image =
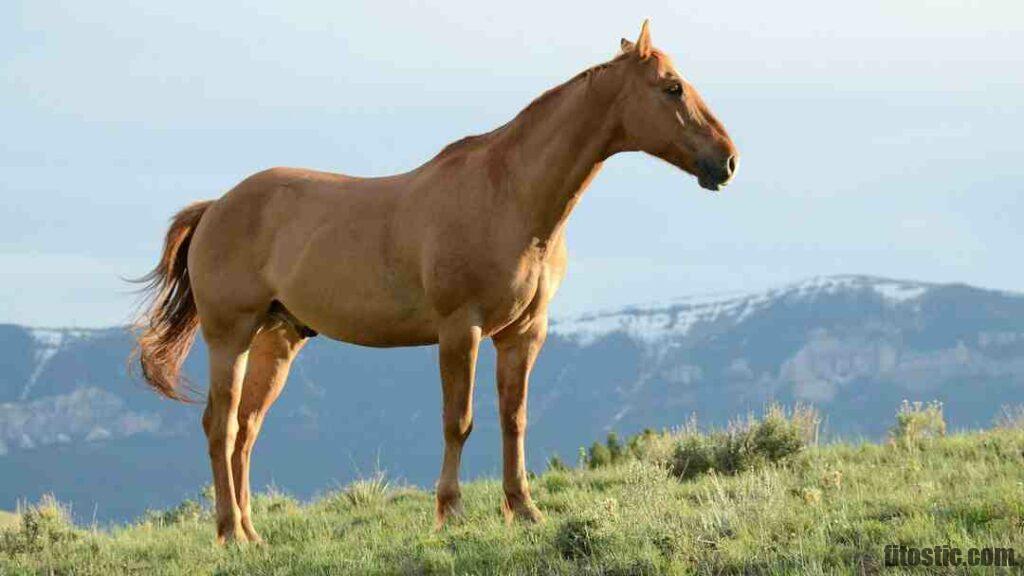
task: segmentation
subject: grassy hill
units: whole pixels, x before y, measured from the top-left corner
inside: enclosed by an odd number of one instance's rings
[[[1024,431],[1010,426],[982,432],[947,435],[918,408],[901,414],[893,441],[882,445],[841,443],[809,447],[790,442],[800,427],[795,418],[754,420],[711,436],[689,429],[594,445],[573,469],[556,464],[533,480],[534,497],[548,519],[542,525],[505,525],[499,514],[500,483],[489,479],[464,485],[465,517],[440,532],[433,531],[432,496],[427,490],[390,486],[381,478],[369,479],[303,504],[274,491],[258,496],[254,520],[267,545],[216,548],[207,504],[191,500],[172,510],[151,513],[134,524],[104,530],[70,526],[59,504],[48,499],[22,512],[21,526],[5,531],[0,539],[0,574],[39,573],[84,574],[493,574],[622,574],[901,573],[883,565],[886,545],[925,547],[948,545],[959,549],[1008,547],[1024,558]],[[977,573],[1019,573],[1017,568],[977,568]],[[940,572],[959,573],[967,569],[944,568]]]

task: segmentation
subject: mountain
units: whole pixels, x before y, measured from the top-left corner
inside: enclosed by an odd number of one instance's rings
[[[1019,404],[1024,386],[1024,295],[954,284],[944,285],[856,276],[818,278],[760,293],[682,298],[672,302],[600,312],[555,321],[530,383],[529,465],[538,470],[552,453],[573,461],[579,447],[613,430],[621,433],[681,425],[695,412],[704,425],[720,425],[770,401],[814,403],[826,416],[825,434],[881,438],[901,400],[943,400],[952,428],[986,427],[1002,404]],[[132,338],[128,330],[39,329],[3,324],[0,335],[0,508],[12,509],[18,500],[52,492],[70,504],[79,519],[105,521],[129,518],[149,507],[165,507],[193,494],[210,479],[200,424],[201,407],[162,400],[127,372]],[[442,445],[436,347],[376,350],[315,338],[301,354],[285,392],[270,413],[255,452],[253,486],[273,484],[302,498],[382,467],[390,475],[423,486],[431,485],[439,468]],[[475,407],[476,423],[463,460],[464,478],[500,473],[493,348],[485,344],[481,352]],[[200,342],[186,363],[186,374],[203,387],[206,351]]]

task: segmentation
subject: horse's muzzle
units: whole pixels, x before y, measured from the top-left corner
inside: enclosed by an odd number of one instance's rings
[[[700,173],[698,177],[698,182],[701,187],[713,191],[718,191],[729,183],[734,176],[738,168],[738,163],[739,159],[737,154],[731,154],[723,161],[713,161],[701,160],[699,163]]]

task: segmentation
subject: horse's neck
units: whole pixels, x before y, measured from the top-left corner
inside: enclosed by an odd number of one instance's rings
[[[529,235],[544,243],[561,234],[569,215],[590,182],[600,170],[603,160],[612,153],[610,146],[617,120],[611,110],[616,96],[609,86],[590,85],[604,79],[582,78],[564,87],[534,109],[528,109],[513,121],[506,134],[509,139],[505,155],[508,182],[524,210]]]

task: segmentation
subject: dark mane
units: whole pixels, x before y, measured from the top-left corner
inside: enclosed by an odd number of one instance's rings
[[[624,58],[627,54],[620,54],[611,60],[591,67],[577,74],[565,82],[547,90],[533,100],[514,117],[508,122],[488,132],[464,137],[447,145],[435,156],[434,160],[442,159],[472,149],[489,141],[494,137],[508,129],[571,87],[582,81],[588,81],[602,71],[610,67]]]

